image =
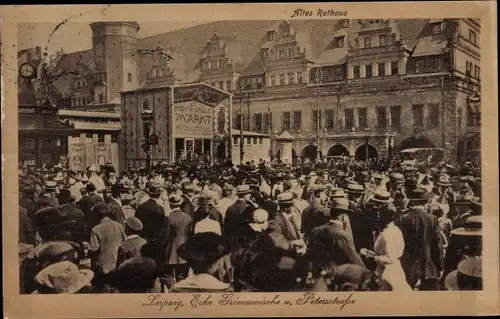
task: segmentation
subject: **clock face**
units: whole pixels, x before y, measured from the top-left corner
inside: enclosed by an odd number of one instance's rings
[[[26,78],[30,78],[34,77],[35,71],[34,66],[28,63],[25,63],[21,65],[19,71],[21,75],[22,76]]]
[[[95,45],[94,51],[96,56],[99,57],[103,56],[104,52],[104,46],[102,42],[97,42]]]

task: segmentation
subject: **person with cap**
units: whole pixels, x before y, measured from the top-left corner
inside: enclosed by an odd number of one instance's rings
[[[154,259],[147,257],[137,256],[126,260],[118,266],[114,278],[114,283],[119,293],[154,293],[156,280],[158,277],[157,264]]]
[[[80,209],[84,213],[86,222],[86,228],[90,236],[90,231],[100,222],[101,217],[95,213],[92,209],[95,204],[104,200],[100,196],[96,194],[96,188],[93,183],[88,183],[85,188],[87,195],[83,196],[77,204]]]
[[[229,252],[228,247],[223,237],[212,232],[205,232],[196,234],[185,243],[179,247],[178,252],[179,256],[186,261],[194,273],[185,279],[174,284],[170,292],[176,293],[183,292],[199,293],[206,292],[231,292],[232,290],[230,283],[223,282],[216,277],[219,266],[217,262]]]
[[[165,274],[175,279],[176,282],[184,279],[188,276],[189,268],[186,261],[179,256],[178,252],[178,248],[184,244],[188,239],[193,230],[193,219],[187,214],[180,209],[182,202],[181,196],[177,194],[173,194],[169,196],[169,201],[172,211],[167,217],[168,230],[164,245],[165,249],[165,256],[162,267]]]
[[[326,205],[326,197],[325,192],[326,186],[321,184],[316,184],[312,186],[312,199],[310,204],[306,207],[302,213],[301,220],[301,229],[306,241],[313,228],[326,224],[330,219],[330,211]]]
[[[156,242],[162,239],[166,231],[165,219],[166,219],[164,208],[158,204],[158,199],[162,193],[162,189],[159,184],[153,184],[146,190],[149,198],[146,202],[144,202],[137,207],[135,215],[143,224],[143,229],[140,235],[149,242]]]
[[[121,200],[122,204],[123,204],[121,208],[124,216],[125,218],[126,219],[130,217],[134,217],[135,215],[135,207],[134,209],[135,203],[135,198],[131,193],[127,192],[121,195]]]
[[[97,191],[101,191],[105,189],[107,187],[106,186],[102,177],[97,174],[97,168],[95,164],[93,164],[88,168],[89,176],[89,183],[92,183],[95,187]]]
[[[405,247],[404,252],[401,258],[401,264],[406,274],[407,282],[413,290],[419,280],[420,281],[419,290],[437,290],[437,281],[443,268],[442,246],[438,219],[427,212],[427,205],[430,199],[427,190],[419,188],[412,192],[412,196],[409,199],[411,208],[409,212],[399,218],[397,224],[400,228],[403,234],[405,241]]]
[[[285,192],[278,195],[278,202],[279,210],[274,219],[270,222],[268,227],[271,237],[275,238],[283,236],[289,247],[288,249],[295,250],[302,254],[306,251],[306,244],[300,229],[298,220],[301,216],[297,216],[296,211],[293,206],[294,202],[293,194],[290,192]]]
[[[96,276],[94,279],[95,283],[98,288],[103,288],[107,285],[109,285],[111,275],[116,268],[119,246],[125,241],[126,236],[122,225],[110,218],[111,210],[107,204],[103,202],[99,202],[94,205],[93,210],[101,216],[100,223],[92,229],[89,245],[89,252],[91,257],[92,267]]]
[[[222,233],[222,228],[223,218],[214,205],[214,199],[207,194],[202,194],[198,200],[198,209],[196,210],[193,219],[194,229],[195,233],[198,230],[209,229],[221,235]]]
[[[124,227],[126,219],[122,210],[122,205],[120,197],[121,191],[121,187],[118,183],[110,187],[110,189],[106,189],[104,193],[104,201],[107,203],[111,210],[111,219],[119,223]]]
[[[26,209],[28,218],[32,218],[35,213],[37,208],[36,201],[37,194],[35,188],[30,186],[26,186],[28,187],[23,187],[20,191],[19,205],[24,208]]]
[[[57,183],[54,181],[45,181],[42,192],[40,195],[37,204],[44,203],[49,203],[49,205],[53,207],[57,207],[59,204],[57,200],[57,195],[56,191],[57,187]],[[38,210],[41,208],[40,205],[37,205],[36,210]]]
[[[244,239],[241,235],[241,231],[252,218],[253,212],[256,208],[254,203],[251,200],[251,194],[252,192],[249,185],[241,185],[236,188],[236,192],[238,199],[234,204],[228,207],[223,224],[223,232],[228,240],[228,244],[231,250],[235,249],[241,244]]]
[[[401,191],[404,187],[404,175],[400,173],[396,172],[389,174],[389,179],[386,184],[386,188],[391,194],[391,195],[395,192],[399,190]]]
[[[459,263],[457,269],[448,274],[445,278],[444,284],[446,289],[452,291],[474,291],[483,290],[482,265],[483,262],[481,257],[474,257],[470,258],[466,258]]]
[[[148,242],[143,238],[139,236],[143,228],[141,221],[135,217],[130,217],[126,220],[124,232],[127,237],[124,242],[120,244],[118,251],[117,264],[118,268],[122,263],[128,259],[141,256],[141,248]]]
[[[91,292],[91,282],[95,274],[91,270],[79,269],[77,265],[69,261],[63,261],[48,266],[39,272],[34,279],[37,289],[32,294],[70,294],[86,292]]]
[[[57,209],[58,212],[56,221],[54,221],[52,231],[55,234],[57,239],[62,240],[75,241],[73,242],[81,243],[84,241],[88,241],[88,237],[85,228],[85,215],[76,204],[74,198],[68,189],[64,189],[60,191],[59,198],[60,205]]]
[[[308,244],[307,258],[311,264],[313,273],[319,273],[324,266],[332,264],[336,265],[349,264],[356,264],[364,267],[364,263],[359,255],[356,251],[350,235],[344,231],[344,225],[342,220],[345,215],[350,212],[349,203],[347,199],[338,199],[333,200],[330,204],[330,220],[325,224],[314,228],[311,232]]]

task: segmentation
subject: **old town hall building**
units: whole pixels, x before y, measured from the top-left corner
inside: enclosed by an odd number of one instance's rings
[[[92,24],[94,46],[91,50],[71,53],[74,68],[87,69],[88,76],[72,79],[80,85],[71,85],[66,95],[68,109],[83,106],[90,109],[99,105],[121,105],[120,92],[138,89],[146,83],[156,82],[159,86],[201,82],[233,94],[233,128],[271,135],[271,156],[279,156],[282,136],[291,141],[294,156],[316,156],[318,151],[323,155],[381,156],[385,158],[406,147],[443,147],[447,156],[460,160],[469,151],[480,148],[480,21],[476,19],[374,20],[228,21],[220,21],[143,38],[137,38],[138,24],[131,22],[100,22]],[[127,132],[122,131],[119,146],[127,157],[139,158],[144,155],[140,149],[129,149]],[[169,56],[160,60],[156,54],[141,54],[149,50]]]

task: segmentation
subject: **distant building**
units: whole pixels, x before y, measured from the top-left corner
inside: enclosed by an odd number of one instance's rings
[[[480,19],[362,20],[344,20],[245,21],[220,21],[143,38],[137,39],[138,24],[131,22],[99,22],[91,24],[93,32],[93,49],[61,55],[58,62],[71,72],[78,69],[84,74],[71,76],[71,84],[61,92],[62,99],[69,99],[68,108],[97,108],[104,104],[118,108],[123,104],[119,96],[120,90],[130,91],[141,87],[148,81],[157,85],[202,82],[234,94],[233,128],[271,135],[271,155],[280,157],[281,144],[278,138],[285,132],[293,137],[292,150],[294,156],[316,157],[318,149],[322,155],[351,155],[362,159],[366,156],[389,156],[401,149],[411,147],[442,147],[449,158],[462,159],[468,151],[480,147]],[[165,67],[155,54],[141,54],[141,50],[167,52],[172,58]]]

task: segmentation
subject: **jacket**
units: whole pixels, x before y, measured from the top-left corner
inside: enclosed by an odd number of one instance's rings
[[[112,220],[108,217],[104,217],[99,224],[92,229],[91,237],[89,245],[89,249],[93,254],[92,262],[95,270],[104,274],[108,274],[116,269],[119,248],[125,239],[125,235],[123,227],[118,223]]]
[[[179,257],[177,251],[180,246],[186,242],[191,231],[193,219],[189,215],[182,211],[178,208],[175,208],[170,214],[167,218],[168,222],[168,228],[165,245],[165,264],[184,264],[187,262]]]
[[[149,242],[153,242],[163,237],[166,230],[165,229],[165,220],[166,218],[163,207],[158,204],[156,200],[150,198],[149,200],[141,204],[136,208],[135,217],[141,221],[143,225],[143,229],[140,235]]]
[[[141,257],[141,249],[147,242],[145,239],[137,235],[132,235],[127,237],[123,243],[119,247],[118,252],[117,263],[117,267],[126,260],[135,257]]]

